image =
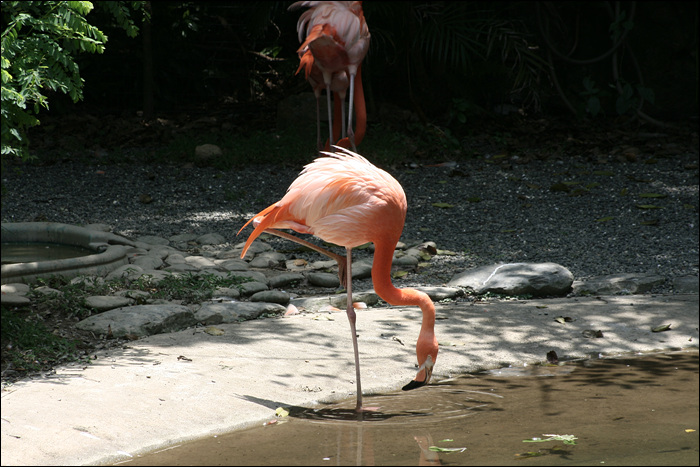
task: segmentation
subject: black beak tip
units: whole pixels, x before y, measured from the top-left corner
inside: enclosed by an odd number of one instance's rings
[[[425,381],[420,381],[412,380],[401,389],[404,391],[406,391],[418,388],[423,386],[426,384]]]

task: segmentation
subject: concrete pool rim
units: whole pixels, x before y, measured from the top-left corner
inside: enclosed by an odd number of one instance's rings
[[[0,228],[2,236],[2,243],[55,243],[76,246],[92,250],[95,254],[66,259],[9,264],[1,266],[0,283],[4,284],[21,282],[26,283],[34,282],[39,278],[55,275],[70,279],[79,275],[104,275],[120,266],[128,264],[127,249],[136,246],[133,242],[123,237],[110,233],[62,223],[44,222],[20,222],[18,223],[2,223]]]

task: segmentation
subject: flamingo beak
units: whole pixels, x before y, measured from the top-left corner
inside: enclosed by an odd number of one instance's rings
[[[434,364],[433,360],[431,355],[428,355],[424,363],[420,366],[418,370],[418,374],[415,379],[411,381],[402,388],[402,390],[406,391],[418,388],[428,384],[431,378]],[[423,369],[425,372],[425,378],[421,381],[418,377]]]

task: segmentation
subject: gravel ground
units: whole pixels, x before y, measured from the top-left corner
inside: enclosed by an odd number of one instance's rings
[[[446,282],[457,272],[497,262],[556,262],[570,269],[577,280],[613,273],[654,273],[665,277],[698,276],[698,149],[660,155],[650,154],[635,156],[632,162],[608,156],[539,160],[535,158],[493,157],[444,166],[405,166],[383,167],[403,184],[409,202],[403,240],[432,240],[441,249],[455,254],[433,257],[432,266],[400,285],[437,285]],[[42,166],[5,167],[3,174],[2,222],[48,221],[75,224],[104,223],[113,227],[113,232],[132,238],[144,235],[171,236],[177,234],[219,232],[235,245],[246,237],[235,234],[250,216],[279,199],[302,167],[259,166],[227,171],[181,166],[83,164],[66,162]],[[290,248],[289,241],[271,240],[277,249]],[[370,253],[359,251],[354,259]]]

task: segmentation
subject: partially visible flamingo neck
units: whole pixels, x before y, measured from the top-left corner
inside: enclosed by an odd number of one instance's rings
[[[392,305],[403,305],[420,306],[423,316],[420,334],[426,332],[434,333],[435,317],[435,307],[432,301],[427,294],[414,289],[408,288],[399,289],[394,286],[391,280],[391,268],[396,242],[392,242],[376,241],[372,271],[372,276],[375,292],[384,300]]]

